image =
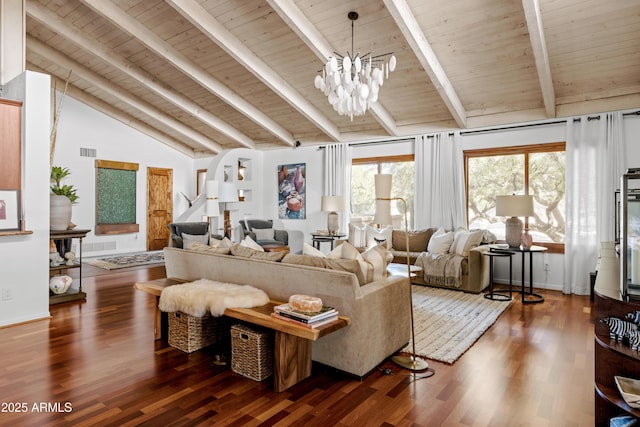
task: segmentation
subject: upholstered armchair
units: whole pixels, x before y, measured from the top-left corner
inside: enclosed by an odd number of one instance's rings
[[[167,225],[170,230],[169,246],[172,247],[183,248],[183,242],[182,233],[194,236],[203,235],[209,235],[209,222],[186,222],[184,223],[171,223]],[[222,239],[222,236],[214,235],[217,239]]]
[[[241,220],[240,222],[242,233],[241,240],[248,236],[261,246],[268,245],[288,245],[288,232],[285,230],[275,230],[273,227],[273,220],[251,219],[253,220]]]

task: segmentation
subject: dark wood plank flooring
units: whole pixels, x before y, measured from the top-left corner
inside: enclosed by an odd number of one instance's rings
[[[89,295],[85,303],[74,302],[51,307],[52,318],[0,329],[0,425],[23,426],[188,426],[205,425],[396,426],[591,426],[594,421],[593,319],[589,297],[564,295],[553,291],[542,291],[546,301],[542,304],[524,306],[516,300],[477,343],[453,365],[429,361],[436,374],[429,378],[410,374],[386,360],[379,368],[391,368],[391,376],[377,370],[362,382],[316,364],[312,377],[282,393],[273,393],[270,381],[254,382],[213,363],[214,349],[208,349],[186,354],[153,339],[154,298],[131,288],[135,281],[164,277],[164,267],[131,268],[109,272],[89,266],[84,270],[84,288]]]

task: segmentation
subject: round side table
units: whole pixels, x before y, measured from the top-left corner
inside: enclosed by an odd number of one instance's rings
[[[500,301],[512,301],[512,257],[515,253],[515,252],[503,250],[505,251],[495,251],[484,252],[483,255],[489,257],[489,271],[490,277],[489,292],[484,295],[485,298]],[[502,292],[507,292],[507,289],[494,290],[494,276],[493,272],[494,266],[494,258],[500,258],[509,257],[509,284],[508,295]]]

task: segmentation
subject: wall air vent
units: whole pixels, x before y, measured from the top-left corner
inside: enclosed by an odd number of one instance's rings
[[[83,157],[88,157],[95,158],[97,155],[96,149],[92,148],[85,148],[81,147],[80,150],[80,156]]]

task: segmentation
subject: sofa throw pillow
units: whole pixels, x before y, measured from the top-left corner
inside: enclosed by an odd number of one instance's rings
[[[305,242],[303,245],[303,255],[307,255],[312,256],[324,258],[325,254],[318,249],[309,244]]]
[[[387,256],[388,252],[384,245],[380,244],[380,245],[373,246],[365,251],[361,254],[364,260],[371,264],[372,268],[372,281],[380,280],[387,276],[386,267],[387,269],[388,260]]]
[[[367,246],[367,241],[366,226],[358,227],[357,225],[350,223],[349,226],[349,233],[348,242],[353,246],[357,248],[363,248]]]
[[[272,228],[261,229],[259,228],[253,228],[251,232],[255,232],[256,240],[260,241],[269,240],[274,240],[274,229]]]
[[[214,238],[210,239],[209,246],[216,248],[231,248],[233,244],[227,237],[222,238],[224,239],[216,239]]]
[[[206,253],[221,254],[226,255],[230,253],[230,248],[224,247],[213,247],[209,245],[205,245],[197,242],[193,242],[188,250],[191,250]]]
[[[473,248],[478,246],[481,242],[484,234],[483,230],[471,231],[473,232],[464,230],[462,231],[456,232],[453,242],[450,249],[450,253],[453,253],[465,257],[469,256],[469,251]]]
[[[244,246],[241,244],[234,244],[230,250],[232,255],[240,257],[269,261],[273,261],[277,262],[282,260],[287,253],[286,251],[267,252],[258,250]]]
[[[443,254],[448,253],[449,250],[453,241],[454,236],[452,232],[445,232],[441,226],[431,237],[428,244],[427,251],[431,253],[439,253]]]
[[[198,235],[193,235],[185,233],[181,233],[181,236],[183,240],[183,249],[190,249],[192,243],[196,242],[199,243],[207,245],[209,242],[209,238],[208,234]]]
[[[329,259],[346,259],[355,260],[359,263],[362,274],[366,281],[366,283],[372,281],[373,273],[373,266],[366,261],[364,259],[358,250],[348,242],[343,242],[325,256]]]
[[[433,229],[425,229],[421,230],[409,231],[409,252],[424,252],[426,249],[430,238],[435,230]],[[406,232],[402,230],[392,230],[392,248],[395,250],[406,251]]]
[[[281,263],[299,265],[303,265],[320,268],[324,268],[333,270],[349,272],[355,275],[359,285],[361,286],[367,283],[366,279],[363,276],[359,263],[355,260],[345,259],[333,259],[317,257],[307,255],[293,254],[288,253],[283,259]]]
[[[392,245],[392,238],[393,230],[392,226],[387,226],[379,230],[374,227],[368,225],[366,226],[367,240],[367,247],[371,247],[381,243],[384,243],[387,249],[391,249]]]
[[[259,251],[264,252],[264,249],[258,244],[249,236],[245,236],[245,237],[240,244],[242,246],[253,249]]]

